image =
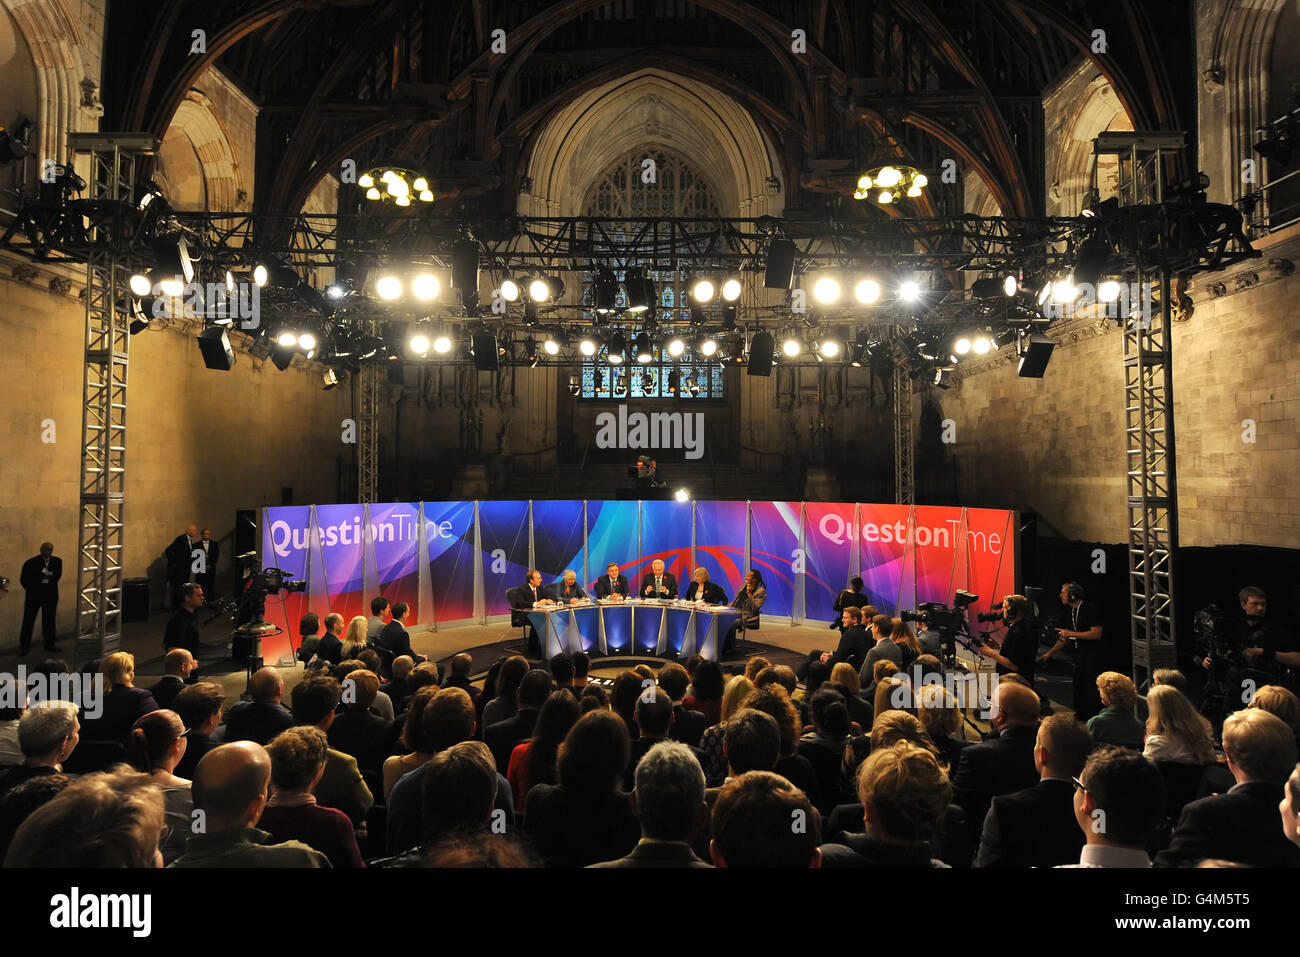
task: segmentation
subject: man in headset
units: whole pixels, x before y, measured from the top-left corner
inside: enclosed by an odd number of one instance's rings
[[[1082,721],[1098,713],[1100,704],[1095,683],[1100,672],[1102,627],[1100,612],[1094,604],[1083,600],[1084,592],[1082,585],[1076,582],[1067,582],[1062,585],[1060,599],[1066,610],[1062,625],[1056,628],[1059,640],[1040,660],[1045,662],[1069,643],[1074,664],[1073,687],[1073,703],[1076,716]]]

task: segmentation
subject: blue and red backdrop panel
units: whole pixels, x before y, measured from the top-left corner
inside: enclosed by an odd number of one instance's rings
[[[506,590],[524,582],[528,568],[537,567],[548,584],[571,568],[588,591],[610,561],[617,562],[634,590],[655,559],[662,559],[685,593],[695,567],[704,567],[730,600],[741,587],[747,568],[760,570],[768,592],[763,616],[774,621],[832,620],[834,599],[856,572],[864,579],[864,592],[879,609],[892,614],[930,600],[950,604],[958,588],[977,593],[983,609],[1016,589],[1016,519],[1013,511],[865,503],[594,501],[474,501],[280,507],[263,509],[263,566],[277,566],[310,584],[307,593],[270,597],[266,617],[296,637],[298,617],[309,610],[369,615],[369,599],[376,593],[411,606],[409,625],[484,621],[509,614]],[[263,644],[267,660],[289,649],[288,637]]]

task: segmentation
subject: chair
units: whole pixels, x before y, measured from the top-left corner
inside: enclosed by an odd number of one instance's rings
[[[388,679],[392,679],[392,667],[395,657],[393,651],[385,646],[377,644],[370,645],[380,658],[381,677]]]

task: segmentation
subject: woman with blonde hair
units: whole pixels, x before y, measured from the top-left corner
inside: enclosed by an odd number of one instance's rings
[[[114,741],[125,743],[136,721],[146,714],[158,710],[158,706],[149,689],[134,687],[134,656],[126,652],[116,652],[107,656],[100,666],[104,687],[100,717],[83,720],[80,734],[83,740]]]
[[[706,753],[703,768],[708,781],[725,779],[727,771],[726,758],[723,749],[723,741],[727,722],[734,714],[742,709],[745,700],[753,694],[756,689],[752,681],[743,675],[737,675],[730,678],[725,687],[721,702],[721,718],[720,722],[706,729],[702,734],[699,747]]]
[[[906,671],[921,653],[921,648],[917,638],[913,635],[909,624],[898,617],[891,619],[891,637],[895,644],[899,646],[902,657],[901,670]]]
[[[956,698],[943,686],[934,684],[924,684],[915,695],[917,707],[916,714],[937,749],[940,759],[950,771],[955,769],[961,751],[971,743],[964,738],[962,732],[963,715]]]
[[[350,620],[345,631],[342,656],[344,660],[355,658],[357,654],[368,646],[368,617],[359,615]]]
[[[1143,749],[1145,729],[1134,713],[1137,697],[1136,688],[1131,678],[1118,672],[1108,671],[1100,674],[1096,681],[1103,707],[1101,712],[1088,720],[1087,726],[1097,744],[1110,744],[1135,750]]]
[[[1151,761],[1163,761],[1203,765],[1214,763],[1215,757],[1212,727],[1209,721],[1197,712],[1188,698],[1172,685],[1156,685],[1148,694],[1149,716],[1145,725],[1146,735],[1143,755]]]

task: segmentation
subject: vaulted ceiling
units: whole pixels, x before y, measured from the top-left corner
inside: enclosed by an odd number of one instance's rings
[[[113,0],[109,12],[102,128],[164,133],[193,83],[213,64],[220,67],[260,104],[255,196],[263,212],[296,211],[319,180],[349,157],[364,165],[409,158],[432,176],[442,212],[468,207],[511,209],[540,135],[577,97],[650,66],[716,89],[740,105],[776,151],[787,210],[815,210],[848,194],[868,159],[904,155],[923,168],[937,169],[946,157],[978,173],[1006,216],[1041,214],[1044,194],[1041,94],[1081,55],[1095,63],[1139,129],[1186,129],[1195,117],[1189,0],[566,0],[182,0],[157,5]],[[792,51],[794,30],[804,30],[806,50]]]

